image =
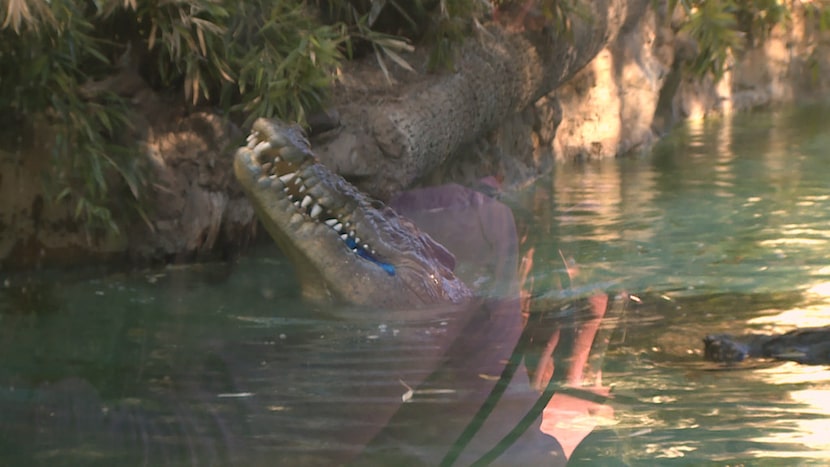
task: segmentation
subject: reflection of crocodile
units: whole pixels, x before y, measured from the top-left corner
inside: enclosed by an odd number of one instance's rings
[[[830,364],[830,326],[824,327],[799,329],[782,334],[755,334],[735,335],[723,334],[709,335],[704,338],[705,349],[704,354],[707,359],[719,362],[738,362],[748,358],[767,358],[791,361],[808,364]]]
[[[295,266],[304,296],[316,299],[334,299],[352,303],[401,308],[414,305],[462,302],[470,297],[469,289],[453,273],[455,258],[445,248],[417,229],[414,224],[383,204],[366,196],[342,178],[317,162],[299,128],[272,120],[258,119],[254,124],[247,146],[237,150],[234,163],[235,173],[266,229]]]

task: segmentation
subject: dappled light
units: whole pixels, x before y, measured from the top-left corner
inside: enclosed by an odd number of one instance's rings
[[[559,244],[555,246],[573,256],[593,279],[621,290],[653,292],[637,294],[641,301],[632,304],[623,336],[607,359],[602,381],[612,386],[614,421],[611,427],[600,428],[594,449],[577,450],[595,462],[612,452],[634,464],[680,459],[693,463],[716,459],[728,463],[752,463],[756,457],[787,459],[791,462],[821,462],[827,458],[826,417],[830,410],[830,376],[824,367],[750,360],[733,369],[703,362],[701,337],[713,333],[776,333],[830,325],[830,286],[828,282],[828,198],[825,193],[827,168],[821,147],[827,130],[809,123],[826,117],[827,108],[818,106],[798,111],[789,110],[690,123],[658,145],[647,165],[637,160],[586,163],[557,167],[554,186]],[[643,182],[645,196],[622,174],[635,176]]]
[[[824,462],[830,461],[830,441],[827,436],[830,426],[827,415],[830,411],[830,371],[825,367],[813,367],[788,364],[789,365],[758,371],[765,383],[783,388],[794,386],[806,387],[806,389],[783,390],[780,396],[784,404],[778,411],[783,419],[780,423],[784,429],[757,437],[753,440],[762,446],[769,445],[770,449],[758,449],[751,453],[759,458],[808,459]],[[803,415],[797,419],[793,419],[791,415],[794,410]]]

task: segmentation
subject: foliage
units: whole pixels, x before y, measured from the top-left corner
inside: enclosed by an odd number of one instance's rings
[[[686,32],[697,41],[698,49],[696,57],[688,65],[694,73],[701,76],[711,72],[718,80],[725,70],[728,58],[733,51],[740,48],[743,43],[742,34],[737,28],[737,23],[729,2],[710,2],[702,1],[700,5],[692,7],[686,2],[681,2],[687,10],[688,19],[681,29]]]
[[[685,12],[685,18],[679,30],[687,32],[696,41],[698,49],[696,55],[687,65],[694,74],[701,77],[708,74],[720,79],[727,67],[730,55],[741,50],[747,45],[752,45],[765,39],[773,27],[780,24],[786,24],[790,21],[792,5],[778,0],[725,0],[717,1],[695,0],[669,0],[669,11],[673,11],[679,3]]]
[[[579,14],[577,0],[370,0],[253,0],[242,2],[219,0],[0,0],[0,106],[7,110],[0,115],[0,129],[21,134],[35,122],[46,122],[53,145],[49,186],[55,200],[73,200],[77,216],[89,226],[105,225],[115,229],[109,183],[118,176],[139,201],[145,177],[134,145],[127,141],[132,120],[127,98],[99,86],[93,94],[89,89],[126,69],[134,70],[158,92],[177,92],[186,106],[209,105],[251,119],[261,116],[277,116],[302,122],[306,113],[320,106],[340,61],[363,51],[371,51],[388,75],[388,63],[412,70],[402,52],[412,51],[412,41],[419,40],[431,46],[430,69],[451,68],[453,47],[495,11],[533,7],[551,29],[567,36],[573,14]],[[679,4],[687,14],[681,27],[698,42],[698,54],[688,65],[698,74],[722,75],[731,54],[749,41],[763,40],[772,26],[788,21],[791,4],[774,0],[668,0],[671,11]],[[822,26],[830,23],[823,0],[814,4]]]
[[[146,179],[135,144],[127,141],[132,118],[126,97],[98,85],[126,69],[138,74],[160,93],[178,89],[188,106],[210,105],[247,118],[246,124],[258,116],[274,116],[303,122],[307,112],[319,107],[343,55],[352,56],[360,47],[369,47],[388,76],[388,62],[412,71],[402,53],[414,50],[410,41],[422,39],[433,45],[429,64],[432,69],[451,67],[451,47],[471,32],[476,23],[491,13],[495,4],[486,0],[254,0],[246,2],[217,0],[0,0],[0,105],[9,110],[0,115],[0,127],[13,133],[44,120],[53,138],[51,169],[44,178],[54,201],[74,201],[76,215],[88,227],[107,226],[116,230],[118,219],[113,219],[110,186],[114,176],[120,177],[138,202]],[[549,20],[566,28],[563,0],[541,0],[541,10]]]
[[[534,13],[541,16],[547,25],[567,38],[570,31],[569,17],[573,13],[578,14],[575,0],[534,0],[531,5],[525,0],[417,0],[407,1],[385,0],[317,0],[317,4],[325,11],[330,19],[347,25],[349,52],[363,44],[369,44],[381,68],[389,76],[385,58],[406,69],[413,70],[410,65],[399,53],[413,50],[410,41],[419,40],[429,47],[430,53],[427,65],[429,70],[452,70],[454,47],[471,34],[482,21],[500,9],[533,7]]]
[[[300,0],[261,0],[241,3],[228,0],[101,0],[94,3],[81,0],[0,0],[0,105],[7,111],[0,115],[0,125],[8,134],[32,127],[35,121],[44,121],[53,140],[51,170],[45,174],[46,186],[54,201],[73,200],[76,216],[88,229],[102,226],[118,229],[111,210],[109,187],[113,174],[120,176],[138,201],[145,178],[135,144],[124,140],[130,128],[131,110],[124,97],[105,90],[89,93],[90,86],[116,74],[121,67],[136,68],[146,81],[162,92],[179,86],[189,105],[208,104],[246,113],[252,119],[258,116],[275,116],[302,121],[306,111],[319,106],[341,56],[338,47],[345,38],[343,28],[337,25],[321,25]]]
[[[791,20],[791,13],[789,7],[785,3],[778,0],[735,0],[736,9],[734,13],[736,18],[738,29],[746,34],[746,39],[748,43],[755,44],[767,38],[772,28],[777,25],[788,24]]]
[[[236,7],[225,38],[226,55],[234,82],[225,83],[222,104],[243,112],[248,115],[248,123],[258,116],[278,116],[304,122],[306,110],[313,110],[321,106],[324,94],[342,57],[338,47],[346,39],[345,32],[341,26],[320,25],[305,10],[301,2],[295,2],[259,0],[255,2],[229,2]]]
[[[811,19],[818,27],[819,32],[824,33],[830,30],[830,0],[815,0],[804,5],[807,18]],[[806,60],[807,66],[813,82],[818,82],[821,78],[821,59],[819,55],[820,50],[819,47],[814,46]]]
[[[548,26],[563,37],[570,37],[570,23],[569,19],[572,14],[579,14],[575,0],[536,0],[530,4],[525,0],[494,0],[490,1],[474,0],[440,0],[431,15],[427,16],[427,24],[424,29],[425,41],[431,45],[428,67],[432,70],[451,69],[453,64],[453,52],[455,45],[459,43],[473,31],[474,27],[480,26],[479,21],[498,10],[516,7],[520,9],[532,6]]]
[[[147,53],[145,59],[146,79],[165,89],[181,83],[185,97],[193,106],[201,102],[221,105],[224,109],[241,111],[254,117],[278,115],[285,119],[303,120],[305,111],[319,106],[324,92],[341,57],[337,47],[346,38],[342,26],[321,25],[300,0],[259,0],[244,2],[225,0],[146,0],[142,2],[110,0],[98,12],[103,21],[116,22],[121,32],[139,43]]]
[[[101,41],[94,36],[93,26],[84,13],[82,3],[56,0],[48,4],[41,1],[8,0],[1,23],[0,36],[0,107],[7,110],[0,115],[0,125],[6,133],[20,132],[25,128],[39,132],[35,137],[52,138],[49,183],[54,200],[72,197],[76,203],[76,217],[83,220],[87,226],[117,228],[110,211],[106,206],[108,197],[108,171],[116,170],[137,196],[141,176],[131,150],[115,142],[130,124],[124,100],[110,93],[104,93],[92,99],[87,99],[81,88],[82,82],[107,69],[108,60],[101,52]],[[35,119],[45,123],[46,128],[32,128]]]
[[[432,46],[428,64],[430,69],[450,69],[453,63],[452,54],[454,46],[470,33],[471,18],[481,18],[488,7],[481,2],[472,0],[441,0],[437,14],[433,16],[427,35],[428,39]]]
[[[830,30],[830,0],[816,0],[803,3],[808,17],[817,20],[820,31],[825,32]]]
[[[402,2],[394,0],[316,0],[317,4],[323,12],[327,21],[344,25],[347,31],[346,52],[349,57],[355,57],[368,48],[372,51],[380,67],[388,79],[391,79],[386,62],[387,58],[402,68],[414,72],[412,66],[402,57],[401,52],[410,52],[414,50],[411,41],[422,36],[424,32],[424,25],[428,17],[426,7],[421,0]]]

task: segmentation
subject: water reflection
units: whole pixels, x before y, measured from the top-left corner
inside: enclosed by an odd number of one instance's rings
[[[826,440],[830,378],[825,367],[759,361],[729,368],[702,361],[702,336],[712,333],[775,332],[830,324],[830,270],[827,264],[830,212],[827,116],[830,108],[817,106],[707,121],[676,130],[647,157],[563,165],[526,192],[506,196],[513,211],[475,211],[476,224],[463,222],[463,211],[452,211],[431,222],[429,208],[417,222],[438,225],[456,254],[477,260],[461,264],[461,271],[488,301],[474,312],[455,309],[396,312],[333,306],[310,306],[298,299],[292,269],[273,248],[255,251],[232,266],[222,264],[117,275],[48,276],[27,284],[11,279],[0,294],[0,462],[5,465],[218,464],[255,465],[320,465],[356,456],[359,464],[466,464],[494,459],[512,465],[548,463],[553,449],[577,465],[756,464],[759,459],[780,458],[782,463],[825,464],[830,456]]]
[[[52,299],[29,302],[20,310],[13,294],[7,294],[0,349],[6,361],[0,380],[5,390],[0,401],[0,431],[9,444],[0,448],[0,456],[14,463],[107,464],[117,462],[153,464],[329,465],[333,463],[414,463],[427,465],[480,462],[562,463],[597,422],[589,411],[606,405],[597,362],[605,351],[591,352],[607,307],[607,296],[595,291],[584,308],[576,298],[548,302],[567,317],[548,321],[549,330],[522,337],[523,307],[518,295],[518,239],[511,209],[491,198],[456,186],[443,191],[423,190],[397,205],[456,253],[466,281],[479,287],[482,301],[458,306],[394,311],[336,305],[316,307],[297,300],[291,269],[274,252],[241,261],[239,265],[211,264],[77,280],[47,281],[37,290]],[[565,394],[560,387],[581,385],[584,373],[592,374],[592,390]],[[540,354],[532,387],[522,357]],[[576,268],[568,266],[563,277],[576,282]]]
[[[830,380],[823,367],[755,362],[740,368],[713,368],[700,362],[700,336],[713,332],[782,332],[796,328],[828,325],[827,266],[828,205],[827,190],[828,161],[821,147],[830,133],[815,122],[827,118],[828,108],[818,106],[693,124],[678,131],[656,149],[653,158],[639,167],[645,178],[654,180],[650,200],[626,213],[626,217],[639,216],[639,243],[601,234],[609,223],[611,233],[630,223],[619,219],[613,208],[630,205],[623,190],[585,190],[577,197],[569,180],[580,177],[583,167],[563,167],[551,198],[568,201],[556,209],[567,216],[570,207],[588,202],[605,204],[585,213],[583,222],[562,222],[559,248],[570,251],[582,264],[605,271],[621,289],[653,292],[642,295],[644,304],[630,313],[624,336],[606,360],[605,381],[613,380],[617,425],[596,435],[577,456],[593,464],[612,463],[608,456],[634,464],[705,462],[752,463],[759,457],[789,458],[791,462],[825,464],[828,445],[820,439],[830,409],[823,403]],[[593,173],[612,173],[614,168],[641,161],[597,162]]]

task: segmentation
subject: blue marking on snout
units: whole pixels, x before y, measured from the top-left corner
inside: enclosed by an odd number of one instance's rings
[[[348,237],[345,241],[348,247],[357,253],[361,257],[378,265],[391,276],[395,276],[396,270],[394,266],[388,263],[381,262],[375,258],[367,251],[360,245],[358,245],[353,237]]]

